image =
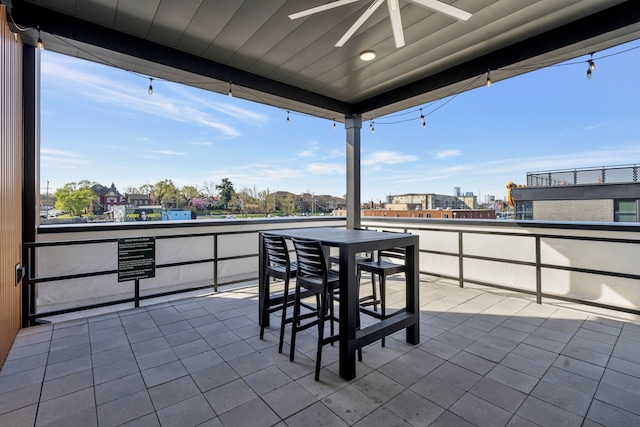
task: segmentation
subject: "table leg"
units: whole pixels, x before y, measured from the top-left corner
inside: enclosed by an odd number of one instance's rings
[[[339,331],[340,335],[339,344],[339,375],[346,380],[350,380],[356,377],[356,325],[358,306],[356,287],[355,251],[347,245],[340,245],[340,304]]]
[[[420,339],[419,328],[420,317],[419,314],[419,264],[418,260],[419,254],[417,241],[414,245],[406,247],[406,308],[407,312],[414,314],[415,321],[412,325],[406,328],[406,339],[409,344],[419,344]],[[414,240],[418,240],[417,235]]]
[[[265,305],[270,297],[269,292],[269,288],[266,284],[265,277],[265,265],[266,255],[264,249],[264,239],[262,233],[259,233],[259,272],[258,276],[259,294],[259,303],[258,322],[259,326],[269,326],[269,315],[264,320],[262,314],[265,308]]]

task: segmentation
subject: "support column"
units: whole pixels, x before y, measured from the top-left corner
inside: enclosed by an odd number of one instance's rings
[[[22,87],[23,97],[23,166],[22,233],[23,242],[36,242],[36,222],[39,217],[39,155],[40,123],[39,119],[40,57],[38,49],[34,46],[24,44],[23,48]],[[22,327],[30,326],[27,315],[35,310],[35,289],[26,286],[27,280],[23,279],[22,285],[23,293],[22,309],[23,313]],[[28,249],[23,246],[23,264],[25,264],[27,276],[34,271],[35,266],[29,263],[35,263],[35,257],[29,258]]]
[[[347,229],[353,229],[360,228],[361,224],[361,163],[360,142],[362,119],[359,115],[345,116],[346,142],[346,188],[347,198],[346,202],[347,216]]]

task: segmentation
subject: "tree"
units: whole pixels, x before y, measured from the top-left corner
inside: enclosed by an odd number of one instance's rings
[[[201,193],[197,186],[190,186],[186,185],[182,187],[181,192],[184,196],[185,198],[189,200],[197,198],[201,196]]]
[[[155,202],[165,207],[166,208],[174,202],[177,208],[181,201],[184,205],[184,199],[179,194],[178,190],[170,178],[165,180],[159,181],[154,185],[151,191],[150,195],[155,201]]]
[[[216,190],[218,190],[221,198],[221,201],[226,209],[228,209],[229,204],[233,198],[235,191],[233,184],[228,178],[223,178],[220,184],[216,185]]]
[[[42,193],[44,194],[40,194],[40,205],[43,206],[52,207],[55,205],[56,199],[54,194],[52,193]]]
[[[125,195],[137,194],[141,194],[139,189],[133,186],[126,186],[123,191]]]
[[[154,185],[146,183],[147,184],[143,184],[138,190],[139,190],[139,194],[151,195],[154,189]]]
[[[244,203],[244,212],[250,213],[259,212],[259,203],[257,195],[258,191],[256,187],[252,187],[254,188],[244,187],[237,193],[240,199],[242,199]]]
[[[212,199],[218,194],[217,191],[217,186],[214,181],[206,181],[203,185],[202,190],[203,196],[208,197],[206,198]]]
[[[259,192],[257,196],[259,207],[260,212],[267,216],[273,209],[273,197],[271,197],[271,193],[268,187],[267,189]]]
[[[56,190],[55,195],[56,199],[55,208],[62,211],[68,211],[71,215],[75,216],[86,210],[89,205],[92,201],[97,201],[98,197],[89,186],[90,182],[85,180],[78,183],[73,182],[65,184],[64,187]]]
[[[295,213],[296,205],[296,200],[293,194],[289,193],[284,199],[282,203],[282,212],[286,215],[292,215]]]

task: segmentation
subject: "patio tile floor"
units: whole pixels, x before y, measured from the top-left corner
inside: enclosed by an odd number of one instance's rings
[[[21,330],[0,373],[0,426],[286,426],[515,426],[555,426],[640,425],[640,317],[555,301],[537,305],[529,296],[479,287],[460,288],[446,281],[423,276],[421,282],[421,343],[415,346],[404,343],[404,331],[387,338],[385,348],[378,342],[364,348],[362,362],[357,362],[357,377],[348,383],[337,375],[338,346],[325,346],[319,383],[314,380],[315,334],[311,331],[300,335],[294,363],[289,361],[287,344],[282,355],[277,352],[279,320],[275,314],[261,341],[257,321],[257,286],[252,286],[159,303],[128,310],[51,323]],[[389,281],[389,301],[402,301],[402,281]],[[363,316],[363,324],[376,321]]]

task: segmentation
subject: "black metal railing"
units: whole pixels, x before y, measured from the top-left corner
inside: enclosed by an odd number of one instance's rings
[[[612,243],[628,246],[629,253],[637,253],[640,249],[640,240],[613,237],[587,236],[582,233],[568,235],[561,232],[554,234],[554,230],[578,229],[587,230],[589,226],[578,226],[572,224],[563,229],[563,224],[526,224],[531,228],[525,233],[499,231],[499,228],[513,226],[513,224],[495,223],[495,229],[486,221],[474,221],[482,226],[474,230],[471,219],[466,225],[472,226],[460,231],[450,226],[458,223],[442,220],[404,219],[404,225],[392,219],[378,218],[374,219],[363,218],[363,228],[377,228],[382,225],[385,229],[409,233],[426,232],[457,233],[457,251],[450,251],[420,248],[420,253],[457,258],[458,274],[445,274],[435,271],[428,265],[420,264],[420,273],[427,275],[456,281],[461,288],[466,283],[474,284],[534,295],[538,304],[542,303],[542,298],[549,298],[640,315],[640,308],[604,303],[571,295],[563,295],[549,290],[552,284],[543,282],[543,272],[551,270],[613,278],[627,279],[635,281],[640,281],[640,274],[619,272],[613,265],[611,270],[606,270],[548,263],[542,263],[541,248],[544,239],[557,239],[570,241]],[[520,260],[504,257],[493,257],[467,253],[463,244],[465,235],[480,235],[534,239],[534,253],[528,255],[531,260]],[[531,289],[510,286],[499,281],[476,280],[465,272],[465,260],[470,260],[507,265],[530,267],[535,273],[535,287]],[[631,225],[626,228],[606,226],[592,225],[592,230],[607,230],[640,232],[640,228]],[[536,227],[549,229],[548,233],[532,230]]]
[[[560,170],[531,172],[527,173],[527,186],[531,187],[540,186],[583,185],[594,184],[617,183],[638,183],[638,165],[621,165],[593,168],[584,168],[565,170]]]
[[[24,280],[25,297],[23,315],[23,326],[31,326],[39,321],[38,319],[64,314],[126,303],[133,303],[134,307],[138,307],[141,301],[148,299],[205,289],[212,289],[217,292],[218,286],[235,284],[251,280],[257,280],[257,275],[239,280],[218,281],[218,262],[247,258],[258,257],[257,247],[251,253],[230,257],[217,257],[217,240],[220,235],[236,234],[240,232],[226,233],[208,233],[188,235],[166,236],[155,236],[156,240],[196,237],[211,237],[214,250],[214,256],[209,258],[203,258],[186,261],[155,264],[156,269],[172,268],[205,263],[212,264],[212,275],[210,284],[199,286],[194,286],[168,291],[151,293],[146,295],[140,295],[140,279],[131,280],[131,296],[92,304],[85,304],[74,307],[43,312],[38,312],[36,287],[40,284],[49,283],[100,276],[116,275],[119,270],[105,270],[56,276],[40,277],[36,274],[36,252],[37,248],[71,246],[95,244],[106,244],[119,242],[116,238],[69,241],[41,242],[32,242],[24,244],[28,251],[27,274]]]
[[[200,264],[211,264],[211,273],[205,284],[194,286],[187,285],[167,291],[146,291],[143,296],[140,291],[140,279],[130,280],[130,291],[111,295],[112,299],[95,303],[85,303],[79,300],[71,307],[56,309],[39,310],[37,302],[38,293],[37,289],[38,285],[48,283],[54,285],[58,282],[101,276],[118,276],[118,270],[108,269],[57,275],[47,275],[45,271],[38,271],[37,251],[46,248],[59,248],[100,244],[114,246],[120,238],[108,238],[30,242],[23,244],[27,252],[26,275],[23,280],[23,326],[32,326],[43,318],[92,309],[130,303],[136,308],[144,300],[206,289],[217,291],[219,286],[228,286],[240,283],[258,282],[258,251],[257,244],[237,250],[230,256],[221,255],[229,252],[220,247],[220,240],[242,235],[247,236],[255,235],[255,242],[260,231],[298,226],[311,227],[323,226],[336,227],[344,226],[344,218],[328,217],[322,219],[260,220],[241,220],[216,223],[206,221],[172,224],[168,221],[127,227],[122,225],[109,225],[98,227],[87,226],[72,228],[61,227],[41,229],[43,233],[64,235],[68,233],[93,233],[126,234],[126,238],[151,236],[158,241],[176,239],[204,238],[211,239],[211,256],[194,256],[193,259],[155,263],[154,268],[160,270]],[[240,271],[235,275],[228,274],[220,279],[220,265],[226,262],[255,258],[255,268],[247,272]],[[221,231],[198,232],[194,231],[203,227],[208,229],[220,227]],[[108,256],[115,256],[117,251],[103,252]],[[176,229],[176,234],[167,234],[166,229]],[[165,259],[168,252],[171,257],[171,251],[164,251]],[[119,297],[124,294],[129,296]],[[114,277],[108,279],[113,281]]]
[[[624,253],[637,253],[640,248],[640,238],[636,239],[640,227],[632,225],[564,224],[553,224],[540,222],[510,223],[482,220],[469,220],[463,224],[454,220],[410,219],[362,217],[362,228],[395,230],[412,233],[453,233],[454,236],[442,237],[457,244],[439,248],[435,242],[442,240],[436,237],[421,241],[420,256],[451,257],[456,268],[444,269],[434,263],[421,262],[420,267],[421,274],[457,281],[461,288],[466,283],[486,286],[534,295],[539,304],[543,298],[550,298],[636,314],[640,314],[639,304],[616,305],[615,301],[590,299],[589,295],[582,295],[579,289],[571,289],[565,294],[560,293],[544,274],[552,272],[566,272],[571,274],[606,278],[627,280],[631,283],[640,281],[640,275],[631,267],[614,262],[591,268],[588,263],[574,259],[567,263],[554,263],[554,259],[541,256],[543,244],[554,250],[558,240],[591,245],[590,250],[598,249],[599,245],[612,244]],[[107,244],[114,245],[118,238],[28,243],[27,275],[24,280],[23,321],[25,326],[33,325],[44,317],[131,302],[136,307],[142,300],[208,288],[215,290],[220,286],[230,285],[242,282],[257,283],[258,247],[249,247],[240,253],[236,250],[232,256],[221,256],[218,240],[229,235],[256,234],[270,229],[289,228],[297,225],[283,221],[267,225],[263,224],[248,230],[240,225],[234,230],[215,232],[168,235],[156,235],[157,240],[204,237],[211,238],[214,255],[175,262],[168,260],[154,267],[158,269],[178,268],[187,265],[208,263],[212,265],[210,282],[203,286],[189,286],[171,291],[140,293],[140,281],[132,281],[130,291],[127,296],[93,304],[80,304],[71,308],[38,312],[36,288],[39,284],[117,274],[116,270],[111,269],[52,276],[37,275],[35,259],[37,249],[49,247],[62,247],[69,245]],[[527,246],[527,253],[518,259],[510,256],[483,254],[465,244],[465,239],[471,236],[486,236],[486,246],[497,243],[494,239],[514,238],[534,240]],[[532,272],[521,279],[524,286],[518,287],[520,283],[499,278],[487,280],[478,279],[478,267],[472,268],[468,262],[485,263],[490,270],[498,264],[514,271],[521,268]],[[244,259],[255,259],[255,269],[251,275],[238,280],[219,279],[219,263]],[[316,226],[344,227],[344,223],[327,222]],[[638,301],[633,292],[631,300]],[[574,277],[569,283],[576,282]]]

